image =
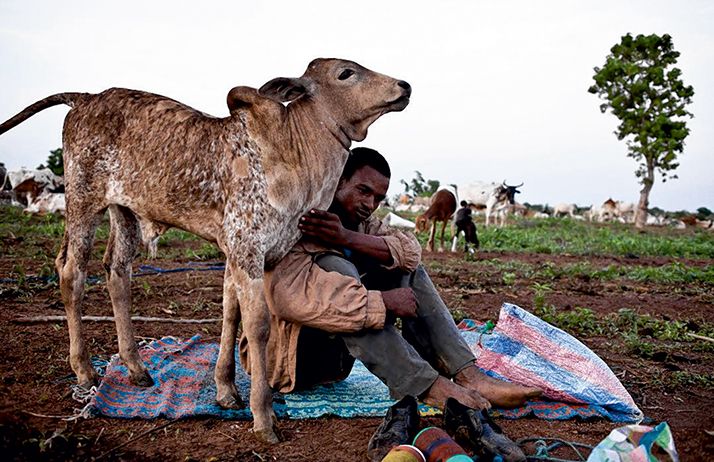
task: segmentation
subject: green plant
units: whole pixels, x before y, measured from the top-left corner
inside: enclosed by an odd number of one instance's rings
[[[457,324],[463,320],[469,318],[469,316],[467,312],[460,308],[456,307],[451,307],[453,308],[449,308],[449,310],[453,318],[455,323]]]
[[[655,383],[662,387],[667,391],[686,390],[691,390],[692,387],[701,387],[708,391],[714,390],[714,374],[710,373],[696,373],[688,371],[676,371],[672,372],[665,372],[655,379]]]
[[[141,285],[143,291],[146,296],[150,296],[153,292],[151,284],[145,279],[143,279]]]
[[[650,342],[644,340],[635,332],[623,333],[623,338],[627,351],[631,354],[647,359],[651,359],[655,351],[655,346]]]
[[[201,260],[212,260],[222,258],[223,255],[216,245],[206,242],[204,242],[199,249],[195,250],[191,249],[186,249],[186,256],[190,258]]]
[[[512,286],[516,280],[516,274],[512,272],[506,272],[502,274],[502,280],[505,286]]]
[[[537,314],[540,311],[546,312],[545,311],[546,306],[545,301],[546,294],[552,291],[552,289],[549,285],[536,282],[533,285],[534,295],[533,306]]]

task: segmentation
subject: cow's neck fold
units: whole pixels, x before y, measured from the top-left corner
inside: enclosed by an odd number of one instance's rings
[[[297,156],[296,162],[307,167],[311,170],[319,170],[319,166],[328,168],[337,163],[341,168],[345,158],[339,154],[349,151],[351,141],[347,134],[333,118],[327,117],[312,104],[293,104],[287,108],[286,125],[289,135],[290,150]]]

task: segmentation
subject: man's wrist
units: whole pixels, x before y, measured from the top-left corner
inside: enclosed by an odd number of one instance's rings
[[[355,240],[355,234],[359,234],[354,231],[345,228],[344,230],[342,246],[351,250],[354,250]]]

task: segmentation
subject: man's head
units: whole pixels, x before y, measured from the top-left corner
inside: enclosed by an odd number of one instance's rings
[[[331,210],[339,215],[345,227],[352,228],[369,217],[377,208],[386,195],[388,189],[391,172],[386,160],[378,151],[368,148],[358,147],[351,151],[339,182],[331,208]]]

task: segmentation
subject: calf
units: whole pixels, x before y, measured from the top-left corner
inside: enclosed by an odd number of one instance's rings
[[[227,257],[223,290],[223,322],[220,349],[215,371],[218,404],[229,409],[243,406],[234,381],[234,351],[238,325],[241,320],[250,351],[251,392],[250,403],[256,436],[267,442],[277,442],[265,356],[270,321],[263,286],[264,271],[273,267],[299,239],[298,219],[311,208],[327,209],[331,202],[352,141],[364,140],[369,126],[384,113],[403,110],[408,105],[411,89],[408,83],[371,71],[349,60],[315,59],[300,78],[275,78],[258,89],[238,86],[228,92],[229,117],[215,118],[168,98],[147,92],[114,88],[98,94],[62,93],[40,100],[0,126],[1,134],[43,109],[63,103],[72,107],[65,120],[63,136],[66,197],[66,227],[56,265],[70,333],[70,362],[82,386],[97,382],[82,335],[80,308],[94,233],[107,209],[112,223],[104,261],[117,327],[120,356],[128,368],[132,383],[148,386],[154,383],[138,354],[130,318],[130,266],[141,240],[150,241],[170,227],[179,227],[217,244]]]
[[[465,240],[464,248],[464,252],[474,252],[474,250],[469,248],[469,244],[473,244],[477,250],[480,246],[476,231],[476,226],[472,218],[472,211],[467,202],[462,200],[460,203],[461,208],[456,213],[452,228],[452,234],[453,234],[451,251],[455,253],[458,240],[459,234],[463,232]]]
[[[436,229],[438,221],[442,223],[440,237],[440,242],[439,251],[443,251],[444,247],[444,236],[446,225],[456,210],[456,198],[453,193],[446,189],[439,190],[431,197],[430,204],[427,210],[416,218],[416,232],[426,231],[427,226],[430,226],[430,233],[426,248],[427,251],[433,251]]]

